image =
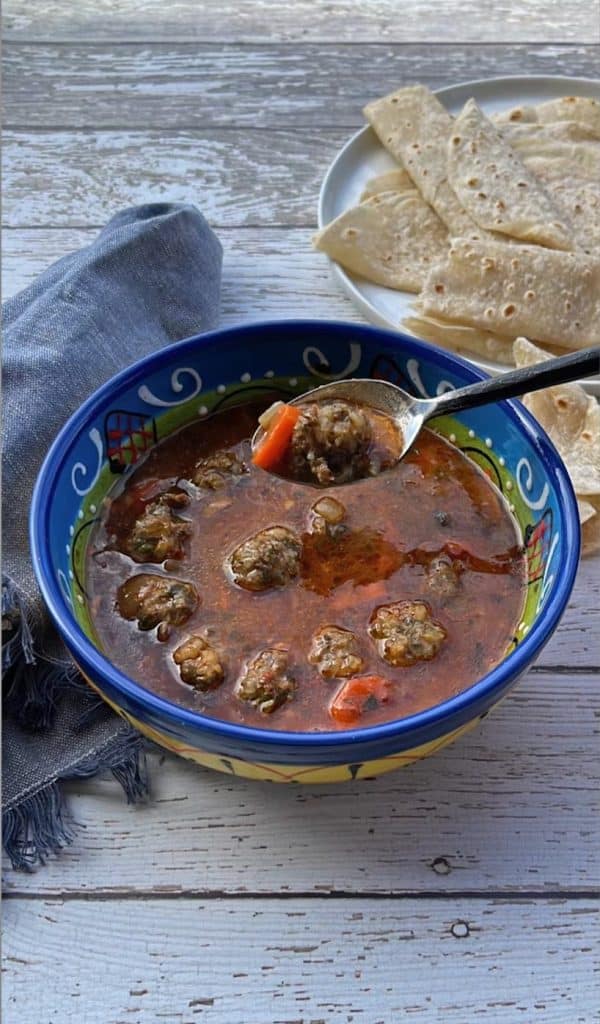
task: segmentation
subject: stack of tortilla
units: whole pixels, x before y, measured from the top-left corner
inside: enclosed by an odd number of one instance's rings
[[[415,313],[403,324],[416,335],[447,348],[504,363],[521,365],[600,343],[600,101],[571,96],[530,107],[514,108],[488,119],[472,98],[454,119],[427,87],[419,85],[399,90],[366,106],[365,117],[398,167],[368,182],[358,205],[346,211],[316,235],[314,245],[356,275],[393,289],[416,293]],[[600,406],[575,384],[529,396],[525,402],[555,442],[573,478],[583,525],[585,551],[600,548]]]
[[[454,119],[429,89],[417,84],[366,105],[364,114],[383,145],[399,166],[369,182],[358,204],[318,232],[313,244],[356,275],[394,289],[418,293],[414,315],[404,325],[423,338],[466,353],[512,364],[514,338],[523,334],[553,353],[600,343],[600,101],[571,96],[532,107],[514,108],[489,120],[471,99]]]

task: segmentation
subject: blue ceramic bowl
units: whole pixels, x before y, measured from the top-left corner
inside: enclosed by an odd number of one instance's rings
[[[501,663],[460,695],[413,716],[368,728],[331,733],[294,733],[256,729],[207,718],[157,696],[118,670],[96,644],[87,608],[84,572],[85,546],[102,500],[114,481],[160,440],[184,424],[253,395],[275,390],[286,396],[346,376],[375,377],[392,381],[421,397],[480,379],[483,375],[462,360],[403,334],[350,323],[290,320],[255,324],[213,332],[178,343],[131,366],[98,390],[67,422],[49,452],[36,483],[31,512],[31,541],[34,566],[42,593],[58,630],[88,682],[112,707],[160,745],[205,765],[241,776],[279,781],[331,781],[376,775],[432,753],[474,724],[497,703],[538,654],[556,628],[571,593],[579,557],[580,537],[576,500],[564,466],[547,437],[519,403],[507,402],[436,421],[436,429],[478,463],[505,495],[523,532],[528,562],[527,599],[522,621]]]

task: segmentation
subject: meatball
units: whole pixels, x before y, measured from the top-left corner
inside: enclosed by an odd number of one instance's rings
[[[317,667],[322,676],[326,678],[342,678],[352,676],[361,670],[363,666],[363,660],[359,652],[357,639],[351,631],[334,625],[322,627],[314,634],[308,658],[309,662]]]
[[[161,562],[168,558],[179,559],[183,557],[185,540],[191,533],[191,524],[174,513],[173,508],[186,506],[190,501],[183,492],[170,492],[147,504],[141,516],[135,522],[123,546],[124,552],[139,562]]]
[[[312,507],[311,532],[315,534],[321,534],[334,539],[343,535],[348,530],[343,521],[346,516],[346,509],[339,500],[327,495],[318,500]]]
[[[278,649],[267,649],[262,651],[249,662],[238,684],[236,692],[239,699],[250,703],[264,713],[271,713],[282,704],[292,698],[294,689],[294,679],[287,671],[288,656],[286,651]]]
[[[196,689],[203,691],[214,689],[220,685],[224,677],[224,670],[218,655],[212,646],[201,636],[193,635],[176,648],[173,654],[174,661],[179,667],[179,673],[183,682],[192,686]]]
[[[239,477],[247,471],[245,465],[235,452],[223,449],[219,450],[200,459],[196,465],[192,477],[192,481],[196,486],[212,490],[216,490],[224,486],[231,477]]]
[[[427,573],[427,584],[430,590],[437,596],[441,598],[450,598],[454,596],[458,589],[460,584],[460,571],[458,565],[445,555],[439,555],[430,562]]]
[[[289,468],[291,475],[298,479],[315,481],[320,484],[343,483],[369,475],[369,450],[371,439],[371,427],[366,413],[358,407],[341,400],[303,405],[301,414],[294,428],[290,445]]]
[[[302,550],[302,544],[291,529],[275,526],[260,531],[240,544],[230,557],[230,565],[236,583],[243,588],[254,591],[260,591],[275,587],[283,586],[298,575]]]
[[[375,641],[380,657],[393,666],[409,666],[421,660],[430,660],[434,658],[446,637],[446,631],[441,625],[432,619],[429,607],[423,602],[404,601],[381,606],[377,609],[371,619],[368,629],[371,638]]]
[[[117,593],[117,606],[120,613],[127,620],[137,619],[139,630],[149,630],[164,622],[174,625],[181,625],[191,616],[198,603],[198,596],[195,589],[190,583],[174,578],[144,573],[132,577],[120,586]]]

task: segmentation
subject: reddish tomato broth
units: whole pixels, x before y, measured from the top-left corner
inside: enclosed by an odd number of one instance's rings
[[[519,623],[525,595],[525,562],[517,527],[501,495],[461,452],[427,429],[400,465],[373,478],[323,489],[277,477],[251,464],[249,441],[264,403],[237,407],[186,427],[154,448],[143,464],[108,496],[87,553],[87,575],[91,612],[101,648],[118,667],[153,692],[209,716],[263,728],[313,732],[347,727],[331,716],[330,706],[348,679],[323,677],[308,659],[312,636],[325,624],[353,631],[362,660],[359,676],[376,676],[388,681],[385,702],[368,701],[355,725],[366,726],[406,716],[437,704],[470,686],[501,659]],[[156,629],[144,631],[120,616],[115,601],[119,586],[140,571],[188,580],[198,591],[199,603],[186,624],[170,628],[167,642],[159,642]],[[425,601],[447,638],[433,659],[396,667],[383,660],[367,628],[377,607],[398,601]],[[182,558],[161,564],[139,564],[117,549],[148,500],[179,482],[191,498],[180,514],[192,527]],[[238,543],[269,526],[286,526],[302,539],[301,573],[287,585],[258,593],[238,587],[225,563]],[[242,668],[264,648],[285,648],[294,685],[294,696],[268,715],[238,698],[235,692]],[[172,653],[187,637],[200,632],[219,653],[224,669],[223,683],[203,693],[181,681]],[[248,469],[216,490],[202,490],[187,483],[199,458],[224,448],[233,449]],[[311,532],[312,506],[326,494],[345,506],[345,530],[337,539]],[[428,585],[428,564],[440,553],[460,566],[460,585],[452,598],[436,595]]]

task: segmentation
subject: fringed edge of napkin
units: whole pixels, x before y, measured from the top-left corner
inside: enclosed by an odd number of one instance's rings
[[[149,794],[143,737],[130,727],[89,756],[83,759],[66,774],[50,782],[2,813],[2,844],[14,869],[29,871],[44,863],[50,854],[57,854],[74,840],[78,828],[86,826],[73,820],[65,804],[61,783],[77,778],[87,778],[108,770],[122,787],[128,804],[145,801]],[[9,577],[4,576],[2,582],[2,669],[5,680],[9,674],[9,683],[3,695],[4,708],[22,728],[37,731],[48,729],[62,694],[75,691],[81,694],[85,708],[76,727],[85,729],[106,706],[102,700],[91,695],[89,688],[73,664],[50,662],[35,655],[31,628],[19,590]]]
[[[148,792],[145,759],[142,748],[143,739],[132,730],[130,735],[122,736],[112,741],[96,754],[83,761],[68,775],[45,786],[13,807],[5,811],[2,816],[3,846],[13,868],[29,872],[39,865],[43,865],[50,854],[57,854],[72,842],[78,829],[86,826],[74,821],[67,809],[60,783],[76,778],[90,777],[108,769],[122,787],[128,803],[137,803],[147,798]]]

